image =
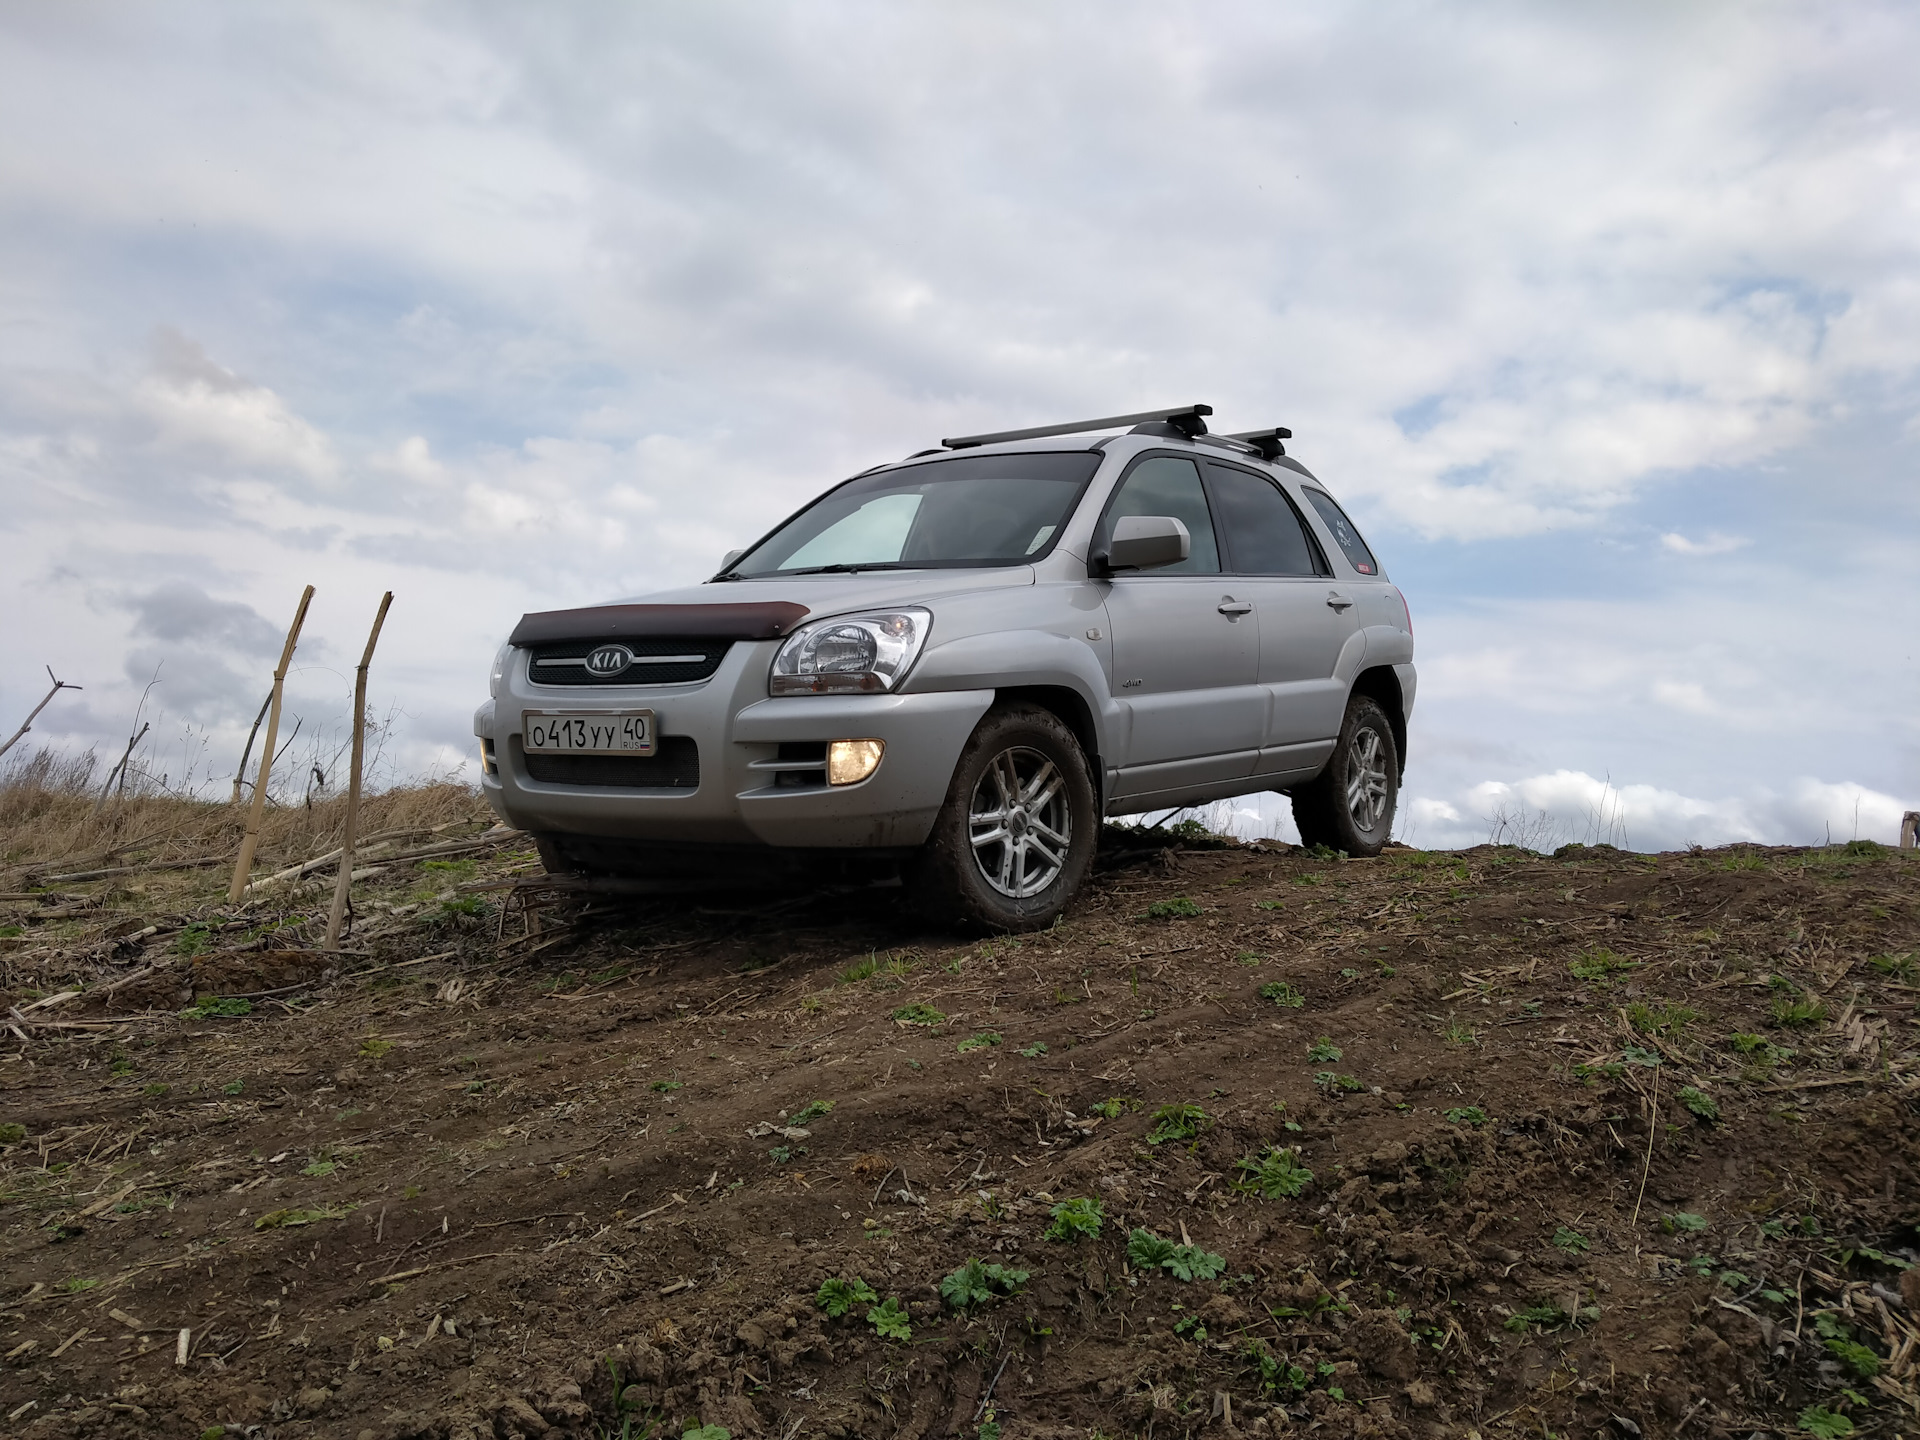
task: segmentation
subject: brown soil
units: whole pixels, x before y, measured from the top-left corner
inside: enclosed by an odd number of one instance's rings
[[[523,838],[494,834],[468,854],[394,861],[358,888],[354,954],[315,956],[322,887],[227,911],[217,867],[65,884],[54,899],[0,903],[0,1009],[19,1008],[0,1068],[0,1208],[0,1413],[20,1435],[494,1436],[679,1434],[704,1423],[743,1437],[1274,1434],[1732,1436],[1793,1433],[1812,1406],[1872,1434],[1916,1433],[1920,1260],[1920,856],[1870,847],[1537,857],[1510,848],[1341,862],[1278,849],[1114,837],[1088,893],[1054,932],[969,942],[915,925],[887,892],[549,903],[500,887],[538,867]],[[833,1320],[815,1297],[835,1277],[900,1302],[912,1338],[884,1338],[862,1304]],[[956,1313],[940,1282],[971,1259],[1029,1273],[1015,1291]],[[1248,1193],[1240,1160],[1290,1146],[1313,1177],[1296,1199]],[[1211,1280],[1127,1258],[1136,1226],[1225,1265]],[[1098,1237],[1046,1239],[1055,1204],[1098,1201]],[[191,999],[242,995],[250,1014],[179,1013]],[[1200,1106],[1191,1138],[1155,1138],[1176,1105]],[[263,874],[325,844],[318,831],[263,861]],[[444,820],[414,851],[480,834]],[[28,1010],[78,980],[85,994]]]

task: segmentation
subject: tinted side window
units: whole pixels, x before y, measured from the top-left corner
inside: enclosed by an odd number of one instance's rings
[[[1125,479],[1111,503],[1101,529],[1100,541],[1103,545],[1111,535],[1114,521],[1125,516],[1170,516],[1183,522],[1192,538],[1189,559],[1146,572],[1152,575],[1175,573],[1218,573],[1221,567],[1212,516],[1195,462],[1180,457],[1156,456],[1140,462]]]
[[[1232,570],[1238,573],[1311,576],[1322,572],[1315,551],[1299,514],[1282,490],[1267,478],[1236,468],[1208,465]]]
[[[1320,515],[1354,569],[1361,575],[1376,576],[1379,572],[1375,559],[1356,529],[1338,505],[1326,494],[1310,486],[1303,488],[1304,494]]]

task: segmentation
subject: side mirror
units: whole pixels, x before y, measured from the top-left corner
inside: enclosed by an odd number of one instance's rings
[[[1164,516],[1127,516],[1117,519],[1104,558],[1106,570],[1149,569],[1185,561],[1191,555],[1191,537],[1183,522],[1176,518]]]
[[[727,552],[720,563],[719,572],[723,574],[731,569],[738,560],[747,552],[743,549],[734,549]]]

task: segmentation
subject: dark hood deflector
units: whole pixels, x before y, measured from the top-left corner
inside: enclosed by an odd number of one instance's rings
[[[509,638],[512,645],[523,646],[563,640],[604,641],[670,636],[735,640],[762,640],[782,637],[810,613],[808,607],[790,601],[702,605],[644,604],[609,605],[524,614]]]

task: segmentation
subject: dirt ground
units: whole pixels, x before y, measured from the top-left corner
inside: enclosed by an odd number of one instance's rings
[[[1583,1436],[1920,1435],[1920,855],[1868,845],[1665,854],[1394,851],[1362,862],[1188,836],[1111,834],[1093,884],[1056,930],[997,940],[931,932],[900,912],[895,892],[594,898],[513,887],[540,874],[531,847],[457,793],[375,821],[347,954],[318,955],[333,870],[286,878],[229,908],[224,867],[153,868],[231,849],[238,818],[216,806],[157,846],[34,855],[24,820],[0,860],[0,1288],[0,1421],[20,1436],[668,1437],[939,1436]],[[283,821],[258,877],[334,845],[324,823]]]

